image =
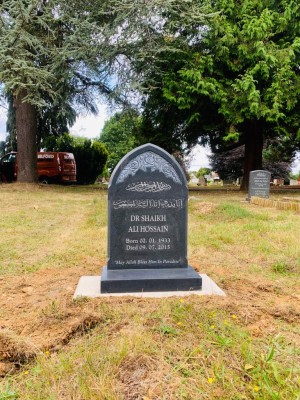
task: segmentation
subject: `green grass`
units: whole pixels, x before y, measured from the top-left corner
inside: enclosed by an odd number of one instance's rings
[[[58,353],[39,355],[35,363],[25,367],[19,375],[8,380],[8,385],[3,393],[14,393],[24,400],[69,399],[125,399],[136,390],[141,391],[146,398],[177,399],[280,399],[296,399],[299,393],[299,367],[300,351],[279,335],[272,338],[253,338],[242,326],[238,316],[220,309],[205,310],[195,299],[184,300],[173,299],[157,301],[155,310],[146,312],[135,302],[128,304],[122,304],[112,314],[109,307],[99,307],[98,311],[106,321],[89,334],[74,341],[64,350]]]
[[[203,200],[203,194],[198,200],[195,195],[190,203],[189,237],[190,253],[193,258],[200,254],[202,259],[208,255],[210,259],[218,259],[218,263],[227,266],[233,264],[247,262],[247,267],[252,261],[256,264],[262,266],[267,274],[274,270],[273,265],[284,263],[290,265],[289,270],[296,273],[300,271],[299,220],[299,215],[292,212],[261,208],[241,201],[241,196],[234,195],[230,204],[227,200],[228,196],[208,196],[204,201],[210,201],[215,207],[208,213],[197,213],[197,207]],[[244,268],[240,264],[239,268]],[[247,275],[247,270],[243,270]]]
[[[148,399],[173,400],[224,399],[300,400],[300,260],[300,217],[294,212],[261,207],[245,202],[243,194],[222,192],[217,193],[191,193],[189,204],[188,255],[189,263],[202,273],[207,273],[228,294],[225,298],[198,296],[179,298],[155,299],[120,298],[80,299],[72,302],[70,291],[61,297],[46,296],[52,289],[51,285],[44,288],[44,301],[34,304],[19,290],[7,296],[13,297],[24,296],[17,311],[30,327],[25,333],[17,328],[14,334],[40,345],[33,360],[21,363],[20,368],[0,380],[0,399],[45,400]],[[58,274],[65,277],[83,270],[86,275],[100,274],[101,265],[105,265],[107,240],[107,193],[93,188],[51,187],[31,188],[15,185],[0,185],[2,212],[0,220],[0,231],[6,233],[0,237],[0,284],[7,279],[22,279],[33,282],[44,274]],[[14,326],[3,296],[0,336],[1,346],[1,329]],[[0,366],[5,357],[0,348]],[[64,341],[57,333],[65,330]]]
[[[79,265],[83,260],[85,254],[95,257],[102,258],[106,251],[106,234],[107,230],[105,192],[89,192],[85,190],[79,191],[73,188],[51,187],[33,191],[31,196],[27,193],[1,190],[3,195],[2,200],[2,216],[0,222],[0,231],[5,232],[5,236],[1,238],[0,247],[0,274],[30,272],[54,265],[61,267]],[[96,247],[95,243],[101,234],[102,239]]]

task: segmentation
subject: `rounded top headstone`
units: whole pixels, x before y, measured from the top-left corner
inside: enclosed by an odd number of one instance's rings
[[[147,144],[139,146],[128,153],[119,161],[112,174],[109,182],[109,186],[125,182],[129,177],[141,174],[142,172],[149,173],[161,173],[167,178],[172,180],[173,182],[187,187],[187,181],[184,173],[181,167],[175,159],[167,152],[163,149],[151,143],[147,143]]]
[[[109,209],[108,244],[108,269],[177,268],[187,267],[187,204],[188,194],[186,177],[182,169],[176,160],[164,150],[157,146],[149,143],[141,146],[128,153],[117,165],[111,177],[108,190]]]

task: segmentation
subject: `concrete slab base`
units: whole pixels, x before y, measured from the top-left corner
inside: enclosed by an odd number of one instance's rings
[[[216,283],[210,278],[205,274],[199,274],[202,279],[202,290],[184,291],[144,292],[124,293],[101,293],[100,289],[101,285],[101,276],[82,276],[79,280],[77,287],[74,294],[73,299],[81,297],[87,297],[91,298],[102,297],[108,297],[112,296],[116,297],[123,296],[128,296],[148,298],[159,298],[177,296],[200,295],[212,295],[227,296]]]

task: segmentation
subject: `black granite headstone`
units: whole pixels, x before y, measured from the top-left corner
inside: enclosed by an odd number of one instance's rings
[[[187,208],[188,194],[186,178],[181,168],[174,158],[161,148],[151,144],[146,144],[135,149],[127,154],[118,164],[111,177],[108,190],[109,213],[108,234],[108,264],[103,269],[101,281],[101,293],[184,290],[195,290],[201,288],[201,278],[187,262]]]
[[[252,196],[267,198],[269,197],[270,189],[270,180],[271,174],[269,171],[261,170],[255,170],[250,172],[249,181],[248,195],[248,199],[250,200]]]

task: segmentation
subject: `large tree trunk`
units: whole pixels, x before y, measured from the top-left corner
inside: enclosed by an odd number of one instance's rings
[[[240,190],[247,191],[249,184],[249,177],[250,171],[254,170],[258,170],[262,169],[262,163],[263,141],[263,134],[262,129],[260,125],[257,121],[252,121],[246,128],[244,132],[245,138],[245,150],[244,169],[244,173],[241,185]]]
[[[37,146],[36,142],[37,132],[37,119],[36,110],[34,106],[26,102],[23,102],[26,95],[26,90],[22,89],[15,99],[14,104],[16,111],[16,124],[17,140],[18,162],[18,174],[17,181],[25,183],[37,183],[38,179],[37,166]]]

